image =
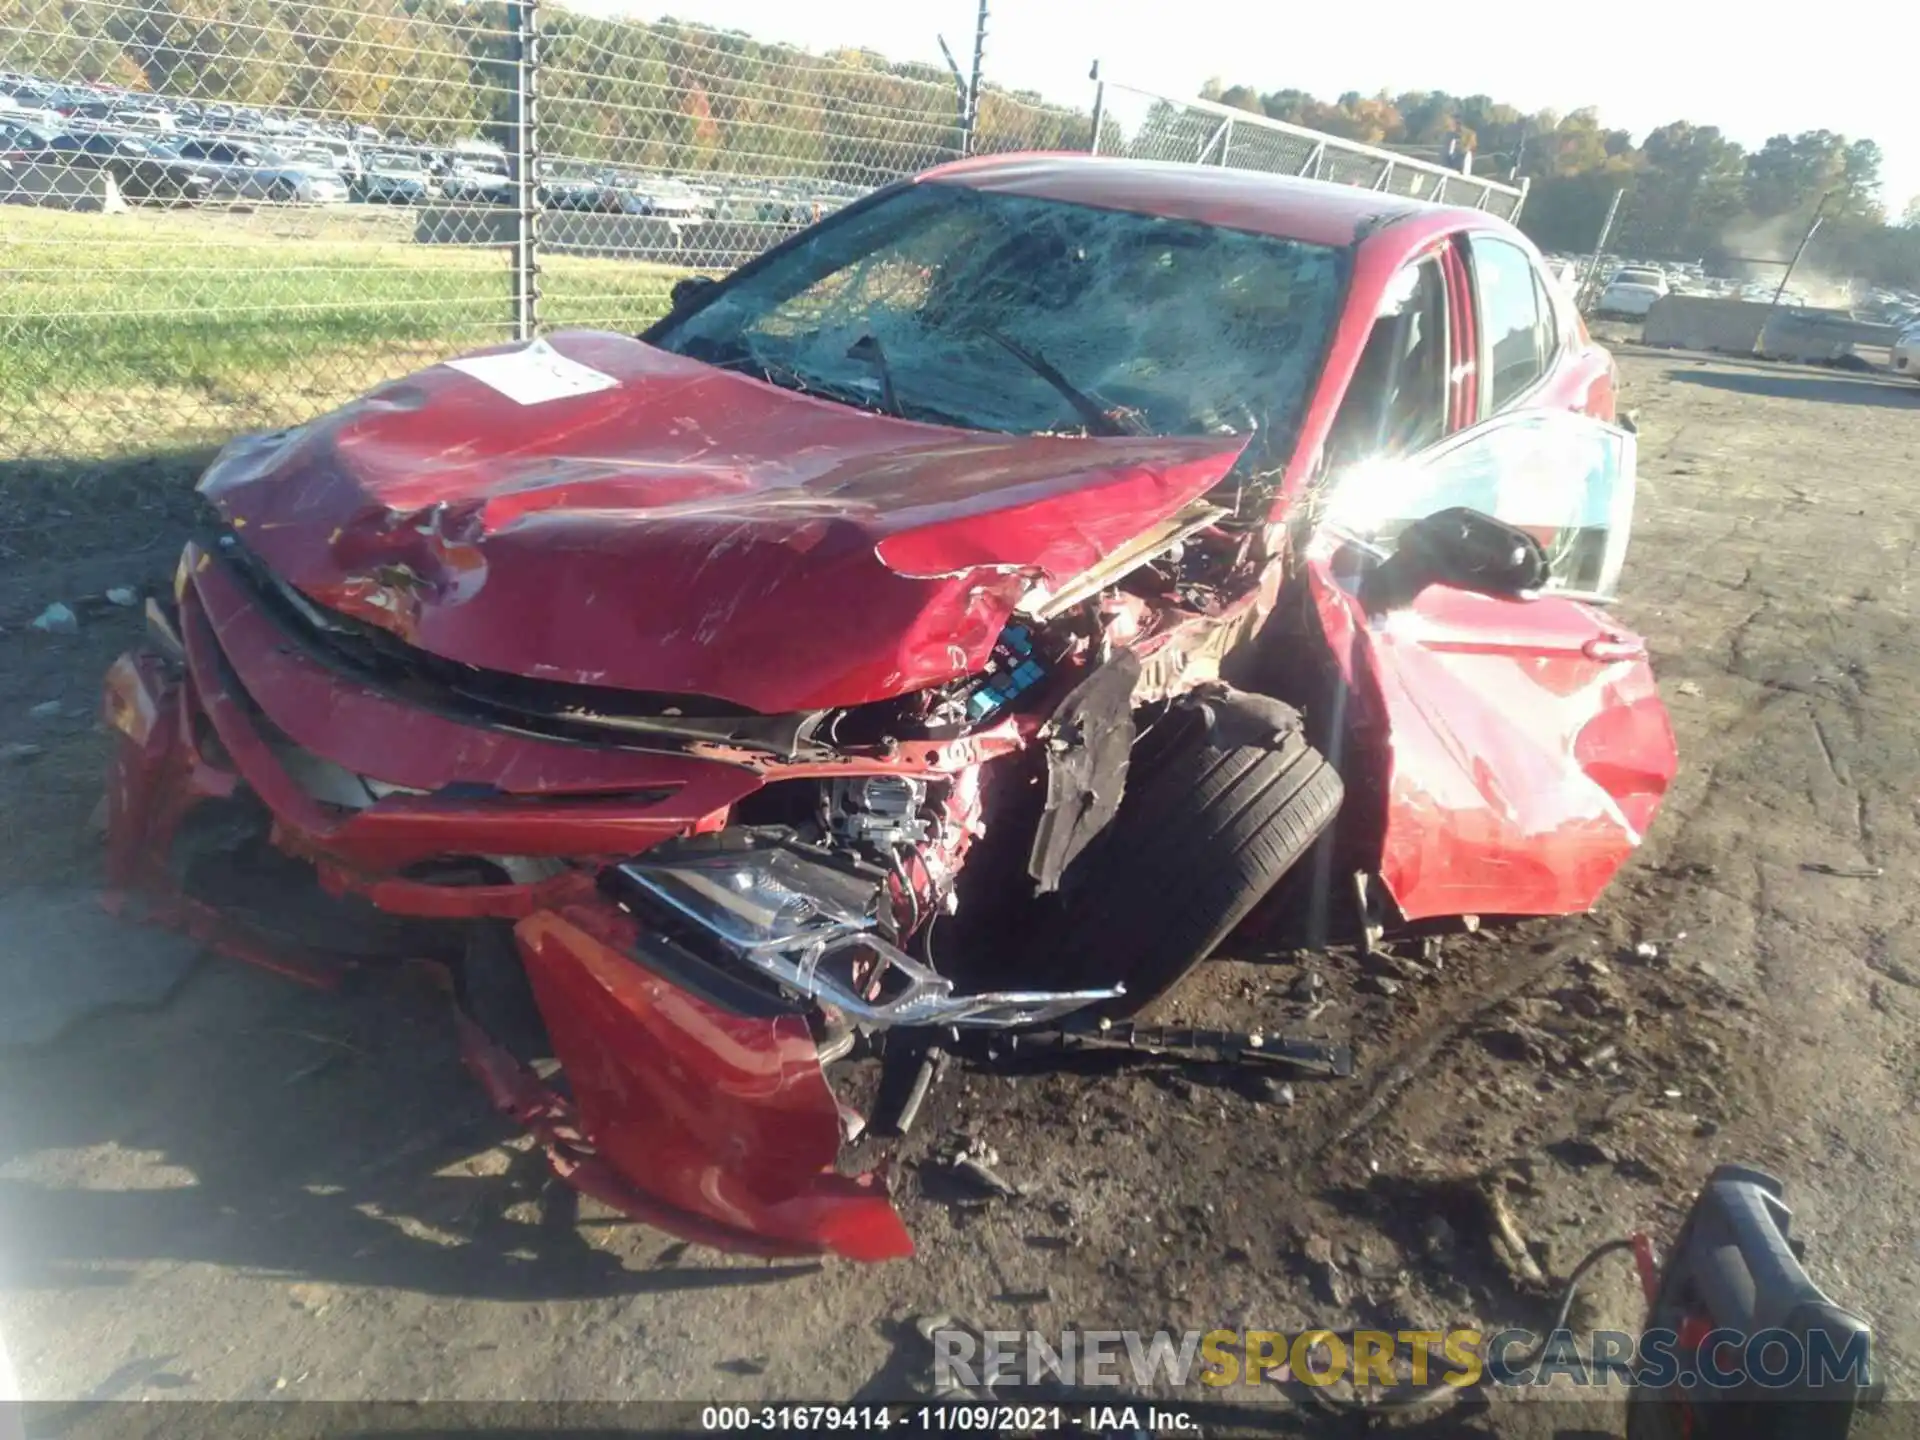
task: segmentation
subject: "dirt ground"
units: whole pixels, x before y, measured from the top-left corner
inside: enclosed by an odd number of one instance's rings
[[[1622,348],[1627,404],[1639,409],[1642,493],[1622,615],[1648,635],[1683,753],[1680,778],[1648,843],[1593,916],[1447,941],[1439,962],[1261,954],[1248,944],[1192,979],[1180,1002],[1187,1016],[1353,1038],[1359,1075],[1252,1093],[1235,1075],[1174,1067],[1028,1074],[950,1073],[896,1162],[897,1189],[920,1255],[890,1266],[770,1265],[694,1251],[586,1205],[570,1216],[457,1065],[443,1001],[398,981],[327,997],[233,963],[205,960],[163,1005],[95,1016],[53,1045],[0,1058],[0,1322],[27,1394],[42,1399],[731,1399],[900,1395],[923,1361],[909,1319],[942,1311],[984,1328],[1542,1325],[1551,1307],[1498,1260],[1479,1216],[1432,1188],[1433,1178],[1504,1166],[1513,1216],[1551,1276],[1597,1241],[1639,1226],[1665,1237],[1711,1165],[1737,1159],[1784,1175],[1816,1274],[1839,1300],[1875,1318],[1879,1376],[1908,1398],[1920,1331],[1920,950],[1911,880],[1920,852],[1916,542],[1920,537],[1920,387],[1864,376]],[[91,811],[104,747],[90,712],[100,670],[139,629],[133,612],[101,608],[67,638],[25,628],[42,604],[165,579],[170,544],[0,570],[0,744],[40,748],[0,762],[0,897],[84,888],[95,874]],[[989,1203],[955,1198],[929,1162],[963,1135],[986,1140],[1025,1195]],[[1601,1271],[1581,1320],[1625,1326],[1640,1318],[1630,1265]],[[1323,1008],[1309,1016],[1303,968],[1324,977]]]

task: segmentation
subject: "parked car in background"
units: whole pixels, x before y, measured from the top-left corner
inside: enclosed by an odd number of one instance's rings
[[[292,203],[340,203],[350,198],[346,183],[331,167],[325,152],[284,152],[252,140],[199,136],[172,142],[172,154],[201,165],[213,176],[215,193],[224,198]]]
[[[351,197],[347,182],[332,166],[332,158],[327,152],[312,149],[270,147],[260,151],[257,165],[238,178],[242,197],[286,203],[321,204],[346,203]]]
[[[460,203],[515,204],[517,194],[504,153],[481,142],[464,142],[436,157],[432,166],[441,196],[447,200]]]
[[[142,131],[158,134],[172,131],[176,125],[171,111],[159,107],[134,105],[108,100],[99,100],[59,107],[75,129],[90,128]]]
[[[1789,288],[1782,288],[1778,280],[1749,282],[1740,289],[1740,298],[1754,303],[1771,304],[1792,307],[1804,307],[1810,304],[1809,298],[1802,292]]]
[[[429,168],[443,197],[454,202],[488,204],[510,204],[516,202],[517,194],[505,152],[498,146],[478,138],[458,142],[432,158]]]
[[[25,109],[43,109],[52,107],[54,87],[27,77],[13,76],[0,81],[0,93],[18,106]]]
[[[598,175],[562,174],[551,176],[541,185],[541,203],[545,208],[566,211],[599,213],[622,213],[622,202],[617,183],[612,176],[603,173]]]
[[[1657,300],[1671,293],[1666,276],[1659,270],[1624,268],[1615,273],[1603,290],[1596,309],[1602,315],[1644,318]]]
[[[48,132],[32,127],[15,127],[7,144],[6,157],[13,165],[26,163],[111,174],[122,196],[128,200],[170,204],[191,204],[205,201],[214,190],[215,172],[173,155],[162,143],[142,137],[101,131],[88,133]]]
[[[119,734],[107,796],[108,880],[227,952],[325,974],[337,965],[437,962],[447,969],[466,1059],[496,1102],[533,1127],[561,1173],[603,1201],[691,1241],[766,1256],[832,1251],[873,1261],[912,1250],[880,1178],[838,1169],[847,1108],[832,1087],[861,1058],[907,1068],[947,1036],[1138,1012],[1173,988],[1286,879],[1273,921],[1319,947],[1331,915],[1346,934],[1588,910],[1646,833],[1675,771],[1674,740],[1642,642],[1609,611],[1631,529],[1636,442],[1614,423],[1615,370],[1518,229],[1485,212],[1247,170],[1014,154],[961,162],[867,196],[720,280],[683,279],[669,314],[643,336],[574,330],[433,366],[306,425],[233,441],[199,482],[209,521],[151,614],[152,645],[112,666],[104,712]]]
[[[174,140],[171,145],[172,152],[179,157],[223,170],[234,167],[253,168],[262,162],[262,147],[238,139],[216,138],[204,136],[190,136]]]
[[[1899,332],[1891,352],[1891,366],[1895,372],[1920,381],[1920,321],[1911,321]]]
[[[346,181],[350,189],[364,171],[364,163],[359,149],[347,139],[338,137],[324,137],[309,141],[306,148],[317,157],[324,156],[330,167]]]
[[[349,182],[355,199],[372,203],[415,204],[423,202],[431,196],[431,184],[424,159],[417,152],[377,149],[366,152],[363,169],[357,179]]]
[[[30,129],[46,134],[58,133],[69,128],[57,111],[36,107],[16,105],[8,108],[0,108],[0,126],[22,129]]]
[[[688,221],[703,219],[708,209],[708,202],[684,183],[668,178],[649,179],[620,186],[622,213]]]

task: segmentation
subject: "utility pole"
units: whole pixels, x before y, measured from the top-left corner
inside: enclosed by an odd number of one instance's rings
[[[1834,192],[1830,191],[1822,195],[1809,226],[1792,257],[1770,302],[1770,310],[1777,307],[1797,266],[1803,257],[1811,241],[1823,222],[1823,213]]]

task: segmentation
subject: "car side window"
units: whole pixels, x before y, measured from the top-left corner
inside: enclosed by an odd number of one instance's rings
[[[1543,367],[1550,369],[1561,345],[1559,312],[1550,283],[1549,277],[1536,267],[1534,271],[1534,281],[1536,289],[1536,302],[1540,318],[1540,338]]]
[[[1550,560],[1550,589],[1603,599],[1612,597],[1624,558],[1635,496],[1636,452],[1632,434],[1581,414],[1552,411],[1516,411],[1462,432],[1424,455],[1407,459],[1378,459],[1355,467],[1340,477],[1322,513],[1324,523],[1380,556],[1391,555],[1406,527],[1443,510],[1466,506],[1524,530],[1540,542]]]
[[[1379,456],[1408,456],[1440,440],[1446,434],[1448,414],[1448,356],[1446,283],[1439,261],[1429,257],[1402,269],[1389,286],[1328,437],[1326,452],[1331,471]]]
[[[1470,254],[1481,332],[1488,351],[1490,410],[1497,413],[1534,386],[1544,373],[1551,353],[1552,307],[1543,305],[1544,296],[1531,259],[1523,249],[1499,238],[1485,235],[1472,238]]]

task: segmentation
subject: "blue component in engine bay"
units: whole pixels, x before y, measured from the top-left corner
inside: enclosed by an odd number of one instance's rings
[[[968,696],[966,704],[969,720],[976,723],[991,717],[1046,678],[1047,668],[1034,652],[1031,633],[1025,626],[1006,627],[997,641],[981,680]]]

